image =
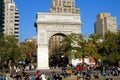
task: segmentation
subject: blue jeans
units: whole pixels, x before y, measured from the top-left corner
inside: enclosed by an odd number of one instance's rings
[[[4,76],[0,76],[0,80],[5,80],[5,77]]]

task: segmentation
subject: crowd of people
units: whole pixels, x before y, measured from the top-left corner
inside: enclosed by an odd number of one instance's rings
[[[4,73],[0,74],[0,80],[62,80],[62,78],[60,74],[61,73],[57,73],[54,71],[48,74],[48,73],[41,72],[40,70],[36,71],[36,73],[32,74],[31,74],[24,72],[23,73],[17,72],[9,73],[11,72],[7,71]]]
[[[79,78],[83,79],[90,80],[91,76],[92,77],[96,79],[99,79],[101,77],[105,77],[103,78],[110,76],[120,76],[120,66],[119,65],[117,66],[110,66],[107,64],[97,66],[99,65],[94,65],[96,66],[87,65],[80,64],[76,66],[75,74],[76,74],[78,79],[81,79]]]
[[[3,68],[2,70],[5,70],[1,73],[0,74],[0,80],[15,80],[13,79],[20,80],[62,80],[62,79],[72,75],[76,76],[77,80],[89,80],[92,78],[90,77],[97,79],[101,78],[99,77],[114,76],[120,76],[120,65],[114,66],[110,66],[106,64],[102,65],[89,65],[83,64],[79,64],[75,66],[70,65],[66,67],[61,68],[61,71],[58,73],[54,71],[50,72],[45,72],[45,73],[40,70],[37,71],[33,74],[29,74],[25,71],[29,71],[31,69],[36,69],[32,66],[34,65],[25,66],[21,65],[11,65],[13,66],[7,65],[10,67],[7,69]],[[68,68],[69,66],[69,70]]]

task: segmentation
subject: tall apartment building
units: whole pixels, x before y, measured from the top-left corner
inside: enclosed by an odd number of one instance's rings
[[[52,3],[50,10],[50,13],[67,13],[71,14],[69,13],[75,14],[79,14],[80,12],[79,8],[76,8],[75,4],[75,0],[53,0]]]
[[[5,5],[4,7],[4,1],[2,0],[0,0],[0,33],[3,33],[3,29],[4,25],[3,27],[4,21],[4,9]]]
[[[2,32],[6,35],[15,35],[15,36],[18,40],[19,34],[19,12],[17,8],[16,9],[16,5],[14,1],[12,0],[0,0],[0,28],[4,31]]]
[[[116,17],[111,16],[110,13],[103,13],[105,12],[98,14],[97,17],[97,21],[95,23],[95,33],[98,34],[102,34],[104,37],[105,32],[109,32],[107,31],[113,32],[117,32],[117,26],[116,21]]]

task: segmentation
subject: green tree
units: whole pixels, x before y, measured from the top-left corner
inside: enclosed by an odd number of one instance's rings
[[[104,60],[109,62],[112,63],[116,63],[119,59],[120,61],[120,57],[118,56],[120,53],[120,34],[118,33],[107,32],[104,37],[104,41],[100,44],[98,51],[99,52],[102,57],[103,55]]]
[[[35,53],[37,53],[36,42],[32,41],[34,42],[24,42],[20,43],[21,56],[21,60],[22,58],[24,60],[25,58],[28,62],[28,63],[32,62],[36,62],[36,58],[35,60],[37,54]],[[31,56],[29,55],[32,54]]]
[[[101,37],[100,35],[91,35],[90,38],[88,37],[84,39],[81,34],[76,34],[72,33],[72,34],[66,36],[65,40],[65,44],[67,48],[67,54],[70,58],[71,56],[72,58],[71,53],[73,54],[74,52],[74,57],[77,58],[83,58],[87,56],[88,57],[93,57],[97,62],[98,59],[102,59],[101,58],[100,54],[98,54],[97,44],[98,45],[97,43]]]
[[[9,60],[7,59],[17,60],[18,59],[20,54],[21,54],[21,52],[18,46],[18,40],[13,36],[3,36],[0,40],[1,44],[0,45],[0,56],[1,56],[3,60]]]
[[[82,46],[84,42],[84,40],[81,34],[78,34],[72,33],[70,34],[65,37],[64,44],[65,49],[68,57],[72,58],[74,56],[76,58],[81,58],[82,54],[82,50],[81,52],[82,48]]]

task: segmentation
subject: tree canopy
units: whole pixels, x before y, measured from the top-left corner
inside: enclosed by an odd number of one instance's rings
[[[12,59],[18,59],[20,54],[21,54],[20,50],[18,46],[18,40],[13,36],[1,36],[0,41],[1,45],[0,43],[0,56],[3,57],[1,58],[5,60]]]
[[[81,34],[75,34],[73,33],[66,36],[65,39],[64,44],[66,48],[66,52],[68,56],[71,56],[72,52],[73,54],[72,50],[77,50],[75,51],[74,52],[74,57],[79,58],[87,56],[89,57],[89,56],[93,57],[96,61],[99,59],[101,59],[103,61],[107,61],[111,63],[117,63],[120,59],[120,33],[118,33],[106,32],[104,37],[100,34],[93,34],[89,36],[91,37],[87,38],[88,37],[84,38],[83,38]]]

